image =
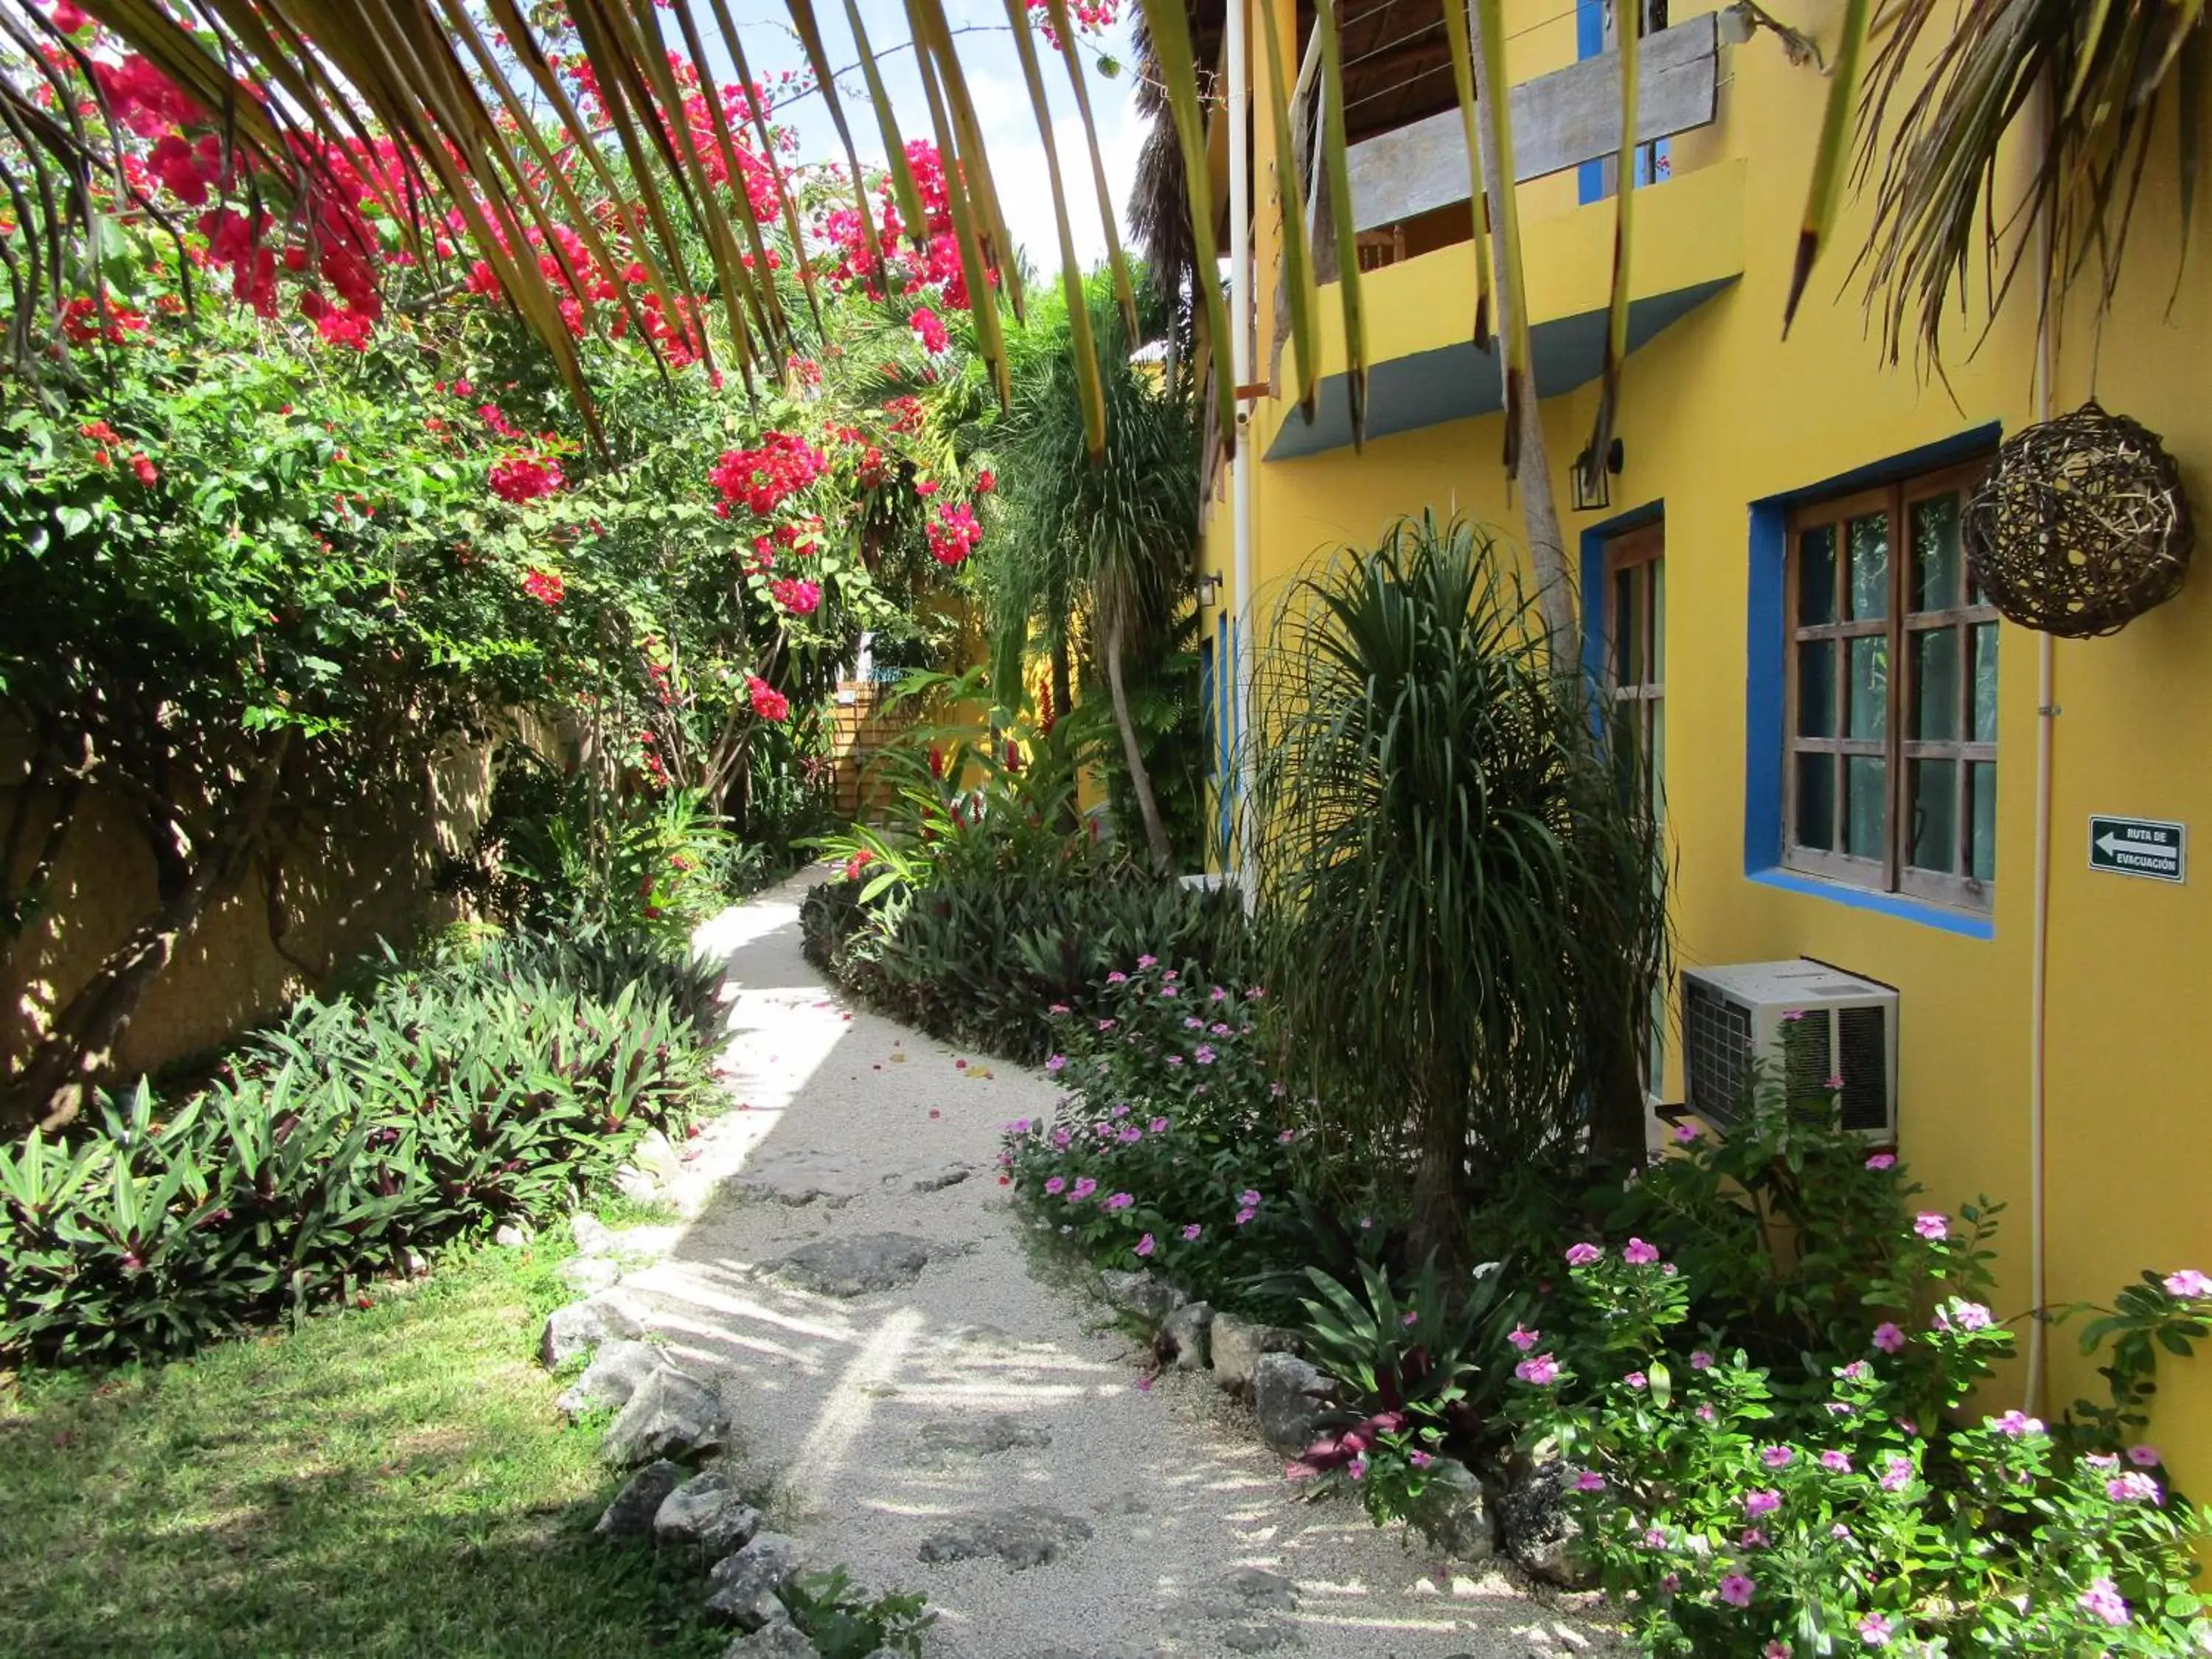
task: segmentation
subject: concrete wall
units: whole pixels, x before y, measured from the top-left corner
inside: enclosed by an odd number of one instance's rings
[[[1618,426],[1626,459],[1605,512],[1574,514],[1567,467],[1589,435],[1593,386],[1548,398],[1545,424],[1571,547],[1621,516],[1659,515],[1667,540],[1667,798],[1680,874],[1674,902],[1681,966],[1813,956],[1900,988],[1900,1148],[1933,1202],[1950,1207],[1980,1193],[2005,1202],[1998,1310],[2016,1320],[2027,1304],[2037,635],[2006,623],[2000,631],[1998,838],[1992,907],[1965,932],[1937,915],[1887,913],[1828,883],[1770,881],[1746,852],[1760,710],[1752,675],[1753,505],[1991,427],[2008,434],[2034,420],[2035,300],[2023,287],[1976,351],[1962,324],[1942,380],[1884,363],[1850,272],[1869,223],[1866,203],[1850,201],[1787,342],[1781,313],[1826,83],[1765,34],[1723,52],[1719,124],[1674,142],[1675,179],[1638,195],[1636,291],[1725,244],[1741,276],[1629,358]],[[2048,1036],[2048,1304],[2107,1299],[2141,1270],[2212,1265],[2212,1210],[2202,1194],[2211,1157],[2212,871],[2177,887],[2088,870],[2087,817],[2116,812],[2212,826],[2212,580],[2200,570],[2176,599],[2106,640],[2057,642]],[[2169,131],[2154,135],[2118,305],[2100,332],[2077,304],[2060,330],[2054,408],[2068,411],[2091,395],[2163,434],[2202,521],[2212,505],[2212,216],[2199,211],[2184,255]],[[1370,539],[1399,514],[1454,510],[1521,536],[1520,505],[1501,474],[1502,422],[1492,415],[1258,469],[1254,532],[1259,606],[1317,550]],[[1563,317],[1603,303],[1613,209],[1526,187],[1531,315]],[[1471,267],[1464,247],[1433,252],[1370,276],[1365,289],[1375,356],[1464,338]],[[2185,1486],[2212,1485],[2212,1362],[2165,1359],[2154,1431]],[[2048,1408],[2103,1389],[2063,1329],[2051,1343]],[[1227,493],[1210,506],[1207,568],[1231,578]],[[1255,406],[1256,451],[1296,412],[1272,398]],[[1261,228],[1260,315],[1273,315],[1271,230]],[[1557,13],[1553,0],[1514,5],[1509,30]],[[1816,39],[1832,40],[1838,7],[1806,8]],[[2017,195],[2019,167],[2002,172],[2000,206]],[[1679,1055],[1668,1055],[1668,1097],[1680,1098]],[[1262,122],[1260,176],[1273,164]]]

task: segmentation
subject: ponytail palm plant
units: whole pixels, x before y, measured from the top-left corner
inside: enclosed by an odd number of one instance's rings
[[[1337,1163],[1411,1184],[1416,1255],[1456,1261],[1465,1250],[1461,1217],[1482,1167],[1518,1164],[1572,1150],[1586,1127],[1602,1150],[1641,1150],[1638,1048],[1666,946],[1661,827],[1632,757],[1609,750],[1581,676],[1561,672],[1539,609],[1510,570],[1510,553],[1480,529],[1429,518],[1400,522],[1372,551],[1346,551],[1296,583],[1279,609],[1262,690],[1266,749],[1259,776],[1261,916],[1278,1011],[1293,1039],[1300,1083],[1318,1099]]]

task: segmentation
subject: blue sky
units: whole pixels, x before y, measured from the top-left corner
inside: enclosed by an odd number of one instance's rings
[[[945,9],[984,131],[985,145],[1011,234],[1039,271],[1054,271],[1059,263],[1048,173],[1043,149],[1001,0],[946,0]],[[1125,227],[1122,212],[1145,128],[1131,106],[1130,3],[1123,20],[1099,36],[1085,38],[1082,54],[1118,226]],[[1059,57],[1040,40],[1037,44],[1054,117],[1054,139],[1067,172],[1068,206],[1079,259],[1087,268],[1104,257],[1104,239],[1083,146],[1082,129]],[[926,136],[927,118],[902,6],[895,0],[860,0],[860,10],[904,135]],[[769,0],[734,0],[732,8],[755,76],[768,82],[785,68],[805,72],[806,58],[782,7]],[[829,160],[842,154],[822,98],[809,97],[780,107],[775,118],[798,129],[805,160]],[[858,71],[839,77],[847,118],[864,164],[884,160],[876,123]],[[816,0],[826,52],[838,69],[857,60],[841,0]],[[1098,72],[1097,58],[1101,52],[1119,62],[1121,73],[1109,80]]]

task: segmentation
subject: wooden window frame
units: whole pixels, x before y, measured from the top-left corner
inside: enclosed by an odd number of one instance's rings
[[[1667,656],[1664,642],[1664,610],[1657,573],[1665,568],[1665,521],[1655,520],[1607,539],[1604,544],[1604,690],[1611,707],[1633,727],[1638,784],[1663,814],[1664,793],[1658,743],[1665,708]],[[1668,1001],[1663,986],[1655,988],[1656,1011],[1638,1056],[1640,1080],[1648,1105],[1662,1103]],[[1639,568],[1644,573],[1641,583],[1632,583],[1638,611],[1632,629],[1624,637],[1619,600],[1620,575]],[[1628,664],[1634,678],[1625,681],[1620,672],[1624,644],[1639,645],[1645,659]]]
[[[1993,884],[1972,875],[1973,765],[1997,763],[1997,743],[1973,741],[1974,630],[1999,619],[1995,607],[1978,601],[1960,551],[1959,604],[1936,611],[1911,609],[1917,557],[1911,511],[1918,503],[1955,493],[1963,503],[1986,471],[1985,461],[1906,477],[1887,484],[1802,505],[1790,514],[1785,549],[1782,845],[1784,867],[1853,886],[1984,913],[1991,908]],[[1915,761],[1953,763],[1953,872],[1926,869],[1910,863],[1913,817],[1907,797],[1910,765]],[[1915,639],[1948,628],[1958,640],[1951,739],[1922,739],[1905,730],[1919,669]],[[1877,514],[1888,526],[1888,566],[1884,614],[1878,619],[1847,616],[1851,571],[1848,526]],[[1871,860],[1844,851],[1849,814],[1846,757],[1876,757],[1883,762],[1882,854]],[[1881,738],[1850,738],[1850,641],[1866,638],[1884,640],[1889,655]],[[1798,757],[1807,753],[1836,756],[1830,848],[1808,847],[1798,842]],[[1809,625],[1801,623],[1802,540],[1806,532],[1824,527],[1834,528],[1836,599],[1833,621]],[[1837,646],[1831,671],[1833,735],[1811,738],[1800,734],[1801,652],[1804,645],[1826,641]]]

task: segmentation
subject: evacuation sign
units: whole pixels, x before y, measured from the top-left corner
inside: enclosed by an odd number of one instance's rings
[[[2095,870],[2178,883],[2185,881],[2186,830],[2183,823],[2135,818],[2093,815],[2089,821],[2089,868]]]

